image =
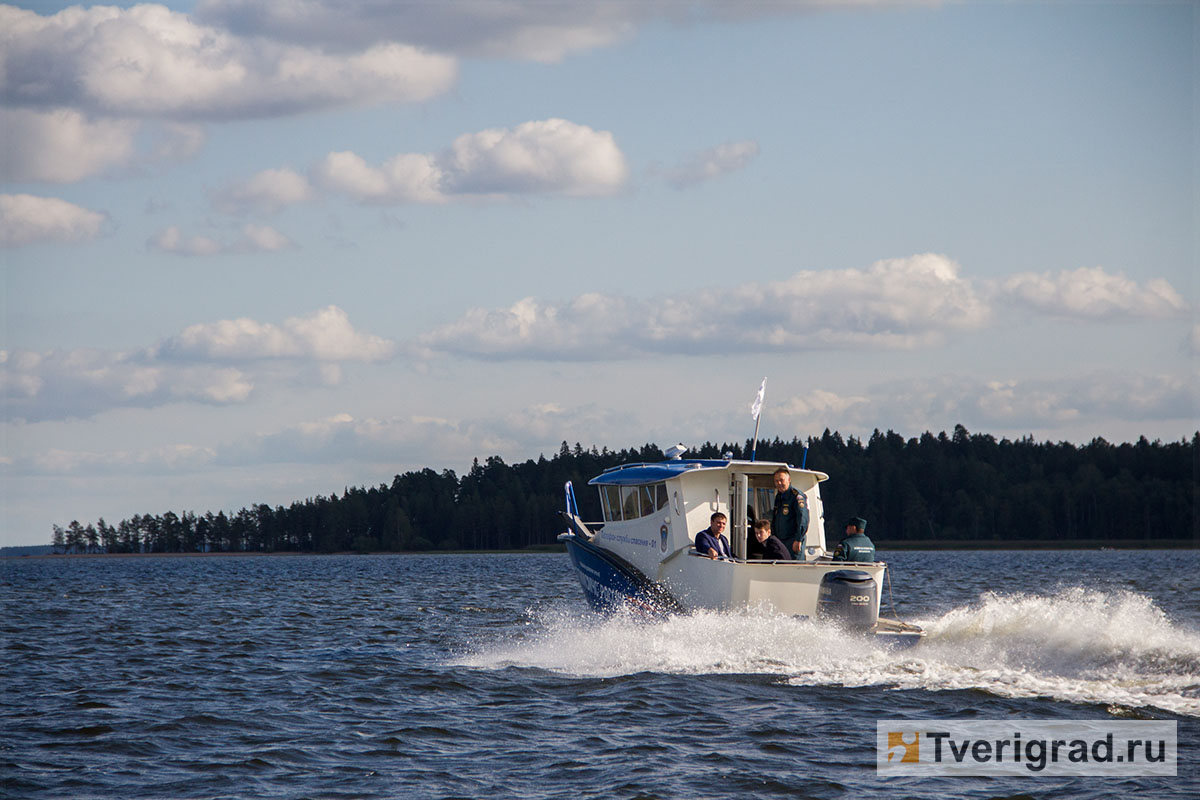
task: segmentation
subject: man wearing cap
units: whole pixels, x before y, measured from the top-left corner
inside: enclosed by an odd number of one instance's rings
[[[840,561],[864,563],[873,563],[875,559],[875,549],[871,540],[865,535],[866,521],[860,517],[852,517],[847,522],[845,530],[846,536],[837,546],[832,557],[834,561]]]
[[[805,495],[790,486],[790,471],[785,467],[780,467],[773,475],[776,492],[771,528],[774,534],[782,541],[794,558],[804,559],[804,549],[809,517]]]

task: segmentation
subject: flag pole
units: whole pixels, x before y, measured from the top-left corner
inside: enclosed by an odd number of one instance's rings
[[[759,389],[755,400],[752,404],[751,410],[755,420],[755,425],[750,462],[755,461],[757,443],[762,406],[765,394],[766,377],[764,377]]]
[[[750,460],[751,462],[755,461],[756,450],[760,418],[756,417],[751,456]]]

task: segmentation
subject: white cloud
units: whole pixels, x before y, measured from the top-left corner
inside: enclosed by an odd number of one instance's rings
[[[190,237],[185,237],[177,226],[169,226],[158,233],[147,242],[148,247],[168,253],[190,256],[201,256],[214,255],[222,252],[224,248],[220,243],[209,237],[198,235]]]
[[[998,284],[963,278],[959,264],[939,254],[924,254],[880,261],[865,269],[802,271],[780,282],[703,289],[686,294],[644,300],[590,292],[557,304],[528,296],[505,308],[473,308],[458,319],[424,334],[409,346],[421,358],[439,352],[469,357],[579,361],[614,360],[657,354],[759,353],[843,349],[911,349],[941,345],[951,333],[983,329],[993,321],[993,300],[1025,303],[1030,310],[1052,316],[1154,318],[1179,314],[1188,307],[1166,280],[1152,279],[1144,287],[1100,270],[1080,270],[1032,279],[1026,274]]]
[[[579,430],[586,430],[590,439],[625,435],[629,417],[615,411],[602,411],[593,406],[565,409],[551,402],[492,417],[454,420],[425,416],[400,416],[384,418],[357,418],[347,413],[293,425],[218,448],[218,460],[224,464],[293,463],[334,463],[355,462],[429,464],[434,453],[438,462],[466,464],[475,459],[503,453],[524,460],[540,452],[549,456],[557,452],[561,441],[577,441]]]
[[[216,454],[212,448],[183,444],[179,444],[137,451],[123,450],[101,452],[52,449],[20,459],[9,471],[17,474],[36,475],[126,474],[133,473],[159,475],[165,472],[190,472],[214,462]]]
[[[375,362],[387,360],[394,354],[395,344],[383,338],[355,331],[343,309],[331,305],[306,317],[287,318],[281,326],[245,318],[193,325],[159,345],[154,351],[162,358],[235,362],[266,359],[301,359],[321,361],[350,361]]]
[[[601,195],[616,192],[627,180],[628,172],[624,157],[610,132],[599,131],[561,119],[525,122],[514,129],[491,129],[458,137],[440,160],[447,177],[448,192],[459,194],[557,193],[571,195]]]
[[[307,0],[302,3],[235,0],[204,0],[197,8],[197,17],[245,34],[276,37],[306,44],[323,44],[342,47],[361,47],[384,41],[405,41],[437,50],[472,56],[525,59],[546,62],[560,61],[566,54],[606,46],[631,36],[637,21],[658,15],[653,5],[621,2],[576,3],[536,3],[504,1],[484,3],[354,3]]]
[[[215,206],[226,213],[274,213],[283,208],[310,200],[313,195],[313,188],[305,177],[290,169],[265,169],[245,181],[228,187],[216,195]]]
[[[114,408],[148,408],[179,402],[225,405],[246,403],[261,385],[328,385],[341,382],[340,364],[347,362],[380,362],[392,357],[395,347],[391,341],[355,330],[343,310],[331,305],[308,316],[288,318],[281,326],[242,319],[194,325],[152,347],[128,352],[81,349],[65,351],[0,351],[0,395],[11,419],[33,421],[86,417]]]
[[[87,209],[58,198],[37,196],[25,194],[2,194],[0,198],[0,246],[12,247],[45,242],[78,242],[93,239],[100,235],[108,218],[105,214]]]
[[[572,196],[592,196],[612,194],[620,190],[628,179],[628,165],[612,134],[561,119],[525,122],[513,129],[491,129],[459,136],[445,151],[437,154],[400,153],[376,168],[353,152],[332,152],[311,170],[314,183],[326,191],[344,194],[360,202],[388,204],[401,203],[443,203],[457,196],[501,197],[528,194],[558,194]]]
[[[989,310],[955,262],[934,253],[881,261],[864,270],[803,271],[784,281],[763,285],[752,283],[728,289],[708,289],[681,296],[639,301],[625,297],[588,293],[561,304],[547,304],[528,297],[505,309],[473,309],[457,320],[420,337],[413,348],[420,353],[445,352],[476,358],[538,358],[552,360],[604,360],[665,353],[693,354],[775,352],[839,348],[912,348],[939,343],[948,332],[978,329],[988,322]]]
[[[139,5],[128,8],[74,6],[48,17],[7,5],[0,9],[0,94],[7,105],[34,108],[68,107],[94,115],[139,118],[164,117],[184,120],[253,118],[339,107],[426,100],[446,91],[456,79],[455,59],[391,41],[380,41],[357,51],[332,54],[320,48],[291,45],[267,38],[238,36],[220,28],[199,24],[186,14],[158,5]]]
[[[315,183],[326,191],[346,195],[359,202],[387,204],[402,203],[438,204],[446,201],[442,186],[444,176],[434,157],[421,154],[400,154],[390,159],[379,168],[373,167],[354,152],[331,152],[312,169],[312,177]]]
[[[292,248],[294,244],[286,236],[269,226],[246,224],[242,230],[244,247],[253,252],[274,252]]]
[[[240,237],[230,242],[221,242],[204,235],[185,236],[177,226],[169,226],[158,233],[146,242],[149,248],[172,254],[191,257],[220,255],[234,253],[275,252],[295,247],[290,239],[272,227],[249,224],[242,226]]]
[[[1189,420],[1190,404],[1197,401],[1197,389],[1184,380],[1168,376],[1099,373],[1048,380],[986,381],[960,375],[897,381],[871,386],[866,391],[847,393],[817,385],[801,394],[781,397],[769,403],[770,426],[784,435],[816,435],[827,427],[848,434],[888,428],[910,435],[948,430],[960,423],[971,429],[1016,437],[1033,431],[1075,425],[1100,433],[1112,419],[1135,422]],[[471,459],[499,455],[514,462],[536,457],[539,452],[552,458],[562,441],[621,447],[633,440],[654,440],[649,431],[635,432],[642,424],[627,411],[590,405],[570,406],[547,402],[485,416],[454,418],[424,416],[362,417],[342,412],[204,448],[193,454],[196,465],[249,466],[264,464],[371,464],[394,465],[469,464]],[[674,419],[670,425],[676,436],[684,429],[694,445],[705,435],[718,442],[736,440],[738,435],[721,433],[742,426],[740,411],[734,428],[727,417],[705,415],[705,420]],[[64,470],[86,457],[57,453]],[[180,463],[186,467],[188,451],[180,455]]]
[[[45,382],[35,373],[44,357],[33,352],[0,350],[0,392],[7,398],[15,397],[20,398],[34,397],[41,389]]]
[[[1132,421],[1164,419],[1188,419],[1198,399],[1196,382],[1179,376],[1098,372],[1078,377],[1059,379],[992,381],[982,384],[959,380],[957,390],[951,389],[949,402],[957,404],[981,426],[1010,424],[1045,425],[1076,419],[1113,418]]]
[[[87,349],[42,352],[14,351],[0,363],[0,388],[11,418],[30,421],[86,417],[114,407],[149,408],[173,402],[196,402],[219,405],[246,402],[253,389],[253,383],[244,373],[236,369],[212,365],[171,365],[158,362],[142,353],[126,353]]]
[[[778,406],[778,411],[772,410],[783,418],[804,420],[810,422],[815,420],[847,418],[863,409],[869,409],[873,406],[871,398],[865,395],[841,394],[818,388],[814,388],[802,395],[795,395],[782,401]]]
[[[1194,410],[1200,402],[1200,389],[1195,381],[1177,376],[1099,372],[1053,379],[1003,380],[987,381],[965,376],[946,376],[895,381],[870,387],[867,392],[847,395],[816,389],[780,402],[772,414],[792,430],[820,431],[827,427],[844,431],[868,431],[877,427],[915,432],[948,430],[960,422],[970,429],[1015,433],[1077,425],[1099,432],[1106,420],[1137,422],[1180,420],[1194,425]]]
[[[728,173],[745,169],[759,154],[759,145],[753,141],[728,142],[692,155],[676,167],[666,171],[664,177],[667,183],[676,188],[681,189],[714,179]]]
[[[1189,306],[1166,280],[1154,279],[1141,286],[1119,273],[1111,274],[1100,268],[1080,268],[1056,273],[1020,273],[998,283],[997,299],[1037,312],[1059,317],[1089,319],[1144,318],[1164,318],[1184,313]]]
[[[98,174],[112,167],[124,166],[132,160],[135,152],[134,138],[140,126],[135,121],[107,119],[89,119],[79,112],[65,107],[44,111],[25,109],[0,109],[0,126],[5,142],[0,151],[0,180],[16,182],[24,181],[73,182]]]
[[[0,109],[0,129],[3,133],[4,147],[0,149],[0,180],[11,182],[42,181],[54,183],[70,183],[134,167],[151,166],[159,162],[174,162],[193,157],[205,145],[206,135],[202,126],[182,123],[158,123],[147,125],[138,120],[103,117],[91,118],[77,110],[61,107],[47,110],[20,108]],[[147,141],[139,152],[139,134]]]
[[[568,55],[608,46],[631,38],[642,25],[662,19],[684,24],[708,21],[794,14],[813,9],[883,5],[937,5],[941,0],[747,0],[735,4],[720,0],[641,0],[596,0],[584,3],[543,2],[514,0],[468,3],[399,2],[391,3],[363,0],[201,0],[196,17],[244,34],[275,37],[303,43],[355,48],[386,40],[397,40],[467,56],[556,62]]]
[[[270,463],[316,463],[375,462],[394,463],[408,459],[423,460],[431,453],[459,452],[470,443],[470,434],[457,423],[426,417],[406,417],[357,419],[345,412],[322,419],[293,425],[243,441],[232,442],[219,449],[219,462],[228,465]]]
[[[586,431],[587,445],[624,444],[616,440],[629,435],[630,414],[624,410],[593,405],[566,407],[554,402],[545,402],[512,411],[493,419],[477,419],[471,422],[471,431],[479,433],[490,432],[501,440],[490,451],[514,453],[514,457],[527,458],[538,452],[553,457],[563,440],[574,443],[582,438],[581,431]],[[478,450],[478,445],[474,455],[487,455],[491,452]]]
[[[191,15],[159,5],[70,7],[48,16],[13,6],[0,6],[0,97],[8,108],[83,114],[96,126],[127,125],[130,119],[216,120],[258,118],[353,106],[424,101],[449,91],[457,78],[457,55],[556,61],[568,54],[607,46],[630,38],[640,26],[662,19],[688,23],[792,13],[811,7],[834,7],[839,0],[800,0],[794,3],[750,2],[732,5],[714,2],[678,3],[660,0],[646,2],[546,3],[505,0],[489,3],[384,3],[374,2],[206,0]],[[97,140],[89,145],[94,160],[122,162],[123,131],[111,129],[107,149]]]

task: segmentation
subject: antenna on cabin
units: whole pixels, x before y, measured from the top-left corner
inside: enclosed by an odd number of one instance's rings
[[[685,452],[689,449],[681,443],[671,447],[665,452],[665,456],[669,459],[674,460],[679,460],[684,452]]]
[[[765,386],[767,378],[764,377],[759,389],[756,397],[751,407],[751,413],[755,420],[755,427],[752,447],[750,461],[755,461],[758,433],[762,407],[765,394]]]

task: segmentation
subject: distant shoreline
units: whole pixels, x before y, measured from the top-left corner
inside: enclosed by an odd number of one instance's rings
[[[897,550],[1104,550],[1165,550],[1200,549],[1200,541],[1180,539],[1127,539],[1123,540],[1031,540],[975,541],[917,540],[908,541],[875,543],[879,551]]]
[[[374,551],[363,553],[352,551],[340,551],[328,553],[320,553],[308,551],[280,551],[264,552],[258,551],[236,552],[217,551],[207,552],[106,553],[85,553],[63,554],[46,553],[36,554],[0,554],[0,560],[29,559],[97,559],[118,558],[147,559],[181,557],[189,558],[202,557],[279,557],[324,556],[392,555],[525,554],[556,553],[566,553],[565,547],[557,544],[523,549],[491,550],[442,550],[394,552],[390,551]]]
[[[1090,540],[1060,541],[1027,540],[987,541],[939,541],[919,540],[915,541],[876,543],[877,550],[882,553],[893,551],[993,551],[1048,550],[1062,551],[1129,550],[1187,550],[1200,549],[1200,543],[1186,540],[1155,539],[1151,540],[1118,540],[1112,541]],[[53,554],[0,554],[0,560],[27,559],[100,559],[117,558],[148,559],[178,557],[273,557],[371,555],[468,555],[491,554],[538,554],[565,553],[565,547],[560,545],[545,545],[526,549],[486,550],[440,550],[393,552],[389,551],[316,553],[303,551],[249,552],[103,553]]]

